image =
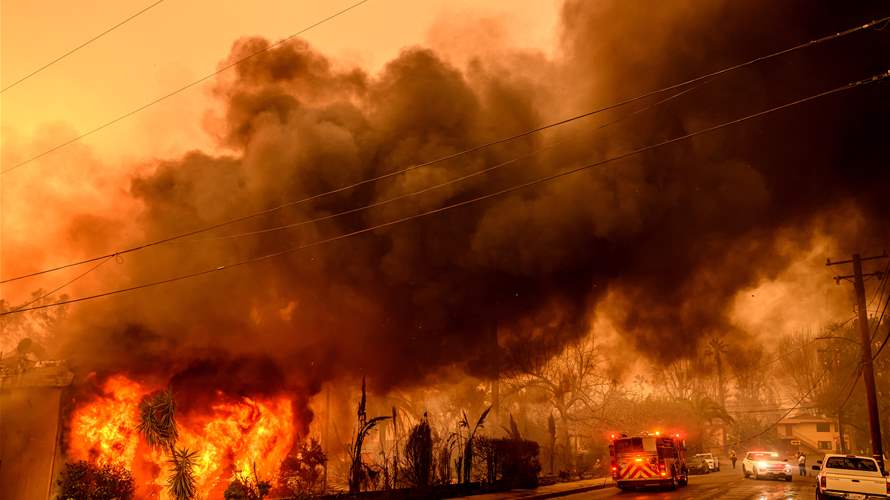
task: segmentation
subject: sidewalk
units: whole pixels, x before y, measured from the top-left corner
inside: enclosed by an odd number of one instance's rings
[[[463,497],[464,499],[483,500],[512,499],[535,500],[553,498],[600,489],[613,486],[613,483],[610,477],[606,477],[569,482],[557,483],[545,486],[541,486],[535,489],[519,490],[514,490],[503,492]]]

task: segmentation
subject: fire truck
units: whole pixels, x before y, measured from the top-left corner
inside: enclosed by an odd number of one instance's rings
[[[623,490],[646,486],[658,486],[673,489],[679,486],[684,488],[688,483],[688,471],[686,463],[686,442],[680,438],[679,434],[663,435],[659,432],[630,436],[626,434],[612,435],[609,450],[611,462],[611,474],[618,487]]]

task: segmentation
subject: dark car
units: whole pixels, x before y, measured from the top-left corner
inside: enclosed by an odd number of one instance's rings
[[[707,461],[702,457],[693,457],[688,460],[687,465],[688,470],[689,474],[710,474],[710,467]]]

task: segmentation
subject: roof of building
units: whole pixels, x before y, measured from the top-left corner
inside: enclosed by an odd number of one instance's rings
[[[799,416],[785,418],[779,421],[776,425],[802,424],[805,423],[832,423],[836,420],[830,418],[821,416],[803,415],[797,415]]]

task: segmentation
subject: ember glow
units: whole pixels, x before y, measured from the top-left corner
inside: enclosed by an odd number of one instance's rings
[[[239,471],[249,473],[255,467],[260,478],[271,478],[276,475],[280,464],[294,444],[295,428],[291,398],[283,397],[233,397],[216,390],[213,402],[206,411],[193,411],[177,415],[179,435],[177,447],[197,451],[198,455],[194,471],[200,492],[213,495],[222,493],[231,477]],[[137,431],[139,404],[143,397],[157,389],[119,375],[108,378],[102,386],[100,395],[76,408],[71,414],[68,453],[71,458],[102,464],[117,463],[133,471],[138,488],[147,494],[166,498],[163,487],[167,479],[168,458],[163,451],[149,449]]]

